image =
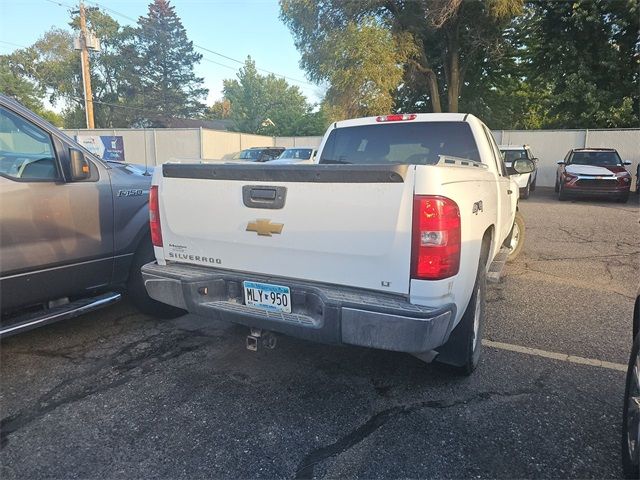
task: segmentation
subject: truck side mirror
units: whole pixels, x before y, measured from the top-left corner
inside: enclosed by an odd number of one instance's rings
[[[625,161],[623,162],[625,166],[633,165],[632,164],[632,162],[630,161]]]
[[[91,172],[89,162],[85,157],[83,152],[76,149],[70,148],[69,152],[71,171],[71,181],[81,181],[90,178]]]
[[[514,161],[512,168],[513,172],[517,174],[525,174],[533,172],[535,168],[535,164],[531,160],[522,158]]]

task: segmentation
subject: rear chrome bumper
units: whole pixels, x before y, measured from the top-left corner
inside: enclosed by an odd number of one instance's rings
[[[338,344],[348,344],[388,350],[416,353],[428,352],[444,344],[452,331],[457,309],[453,303],[437,308],[414,305],[401,296],[323,284],[181,264],[172,264],[161,266],[154,262],[143,266],[142,273],[149,296],[159,301],[181,308],[198,315],[264,329],[318,342]],[[291,292],[292,312],[287,313],[268,311],[244,304],[242,282],[247,280],[288,286]]]

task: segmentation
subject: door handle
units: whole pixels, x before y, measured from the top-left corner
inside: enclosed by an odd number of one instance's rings
[[[242,190],[244,205],[250,208],[279,209],[283,209],[286,199],[286,187],[278,186],[267,186],[245,185]]]
[[[508,195],[511,195],[513,193],[511,189],[508,189],[507,192]]]

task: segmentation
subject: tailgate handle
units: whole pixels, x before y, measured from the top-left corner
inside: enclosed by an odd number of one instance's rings
[[[283,208],[286,200],[286,187],[279,186],[245,185],[243,188],[243,199],[244,205],[250,208],[279,209]]]

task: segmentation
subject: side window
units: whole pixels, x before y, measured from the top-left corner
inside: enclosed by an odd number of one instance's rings
[[[570,151],[569,151],[565,157],[564,161],[566,165],[571,163],[572,153],[574,152]]]
[[[52,181],[57,180],[59,176],[54,148],[50,135],[45,131],[5,108],[0,106],[0,174],[13,179],[27,181]]]
[[[483,129],[490,145],[493,151],[493,154],[499,174],[506,178],[507,174],[506,168],[504,164],[504,159],[502,154],[499,149],[491,132],[487,127],[483,125]]]

